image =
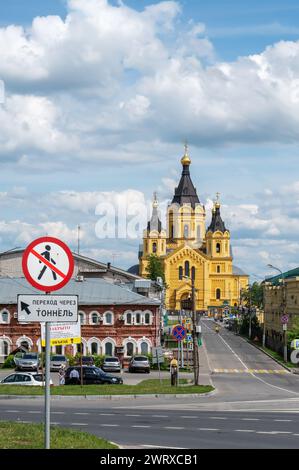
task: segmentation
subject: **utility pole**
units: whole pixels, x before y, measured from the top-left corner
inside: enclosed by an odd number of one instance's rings
[[[251,287],[249,283],[248,287],[249,291],[249,340],[251,339],[252,331],[252,315],[251,317],[252,311],[251,294]]]
[[[197,385],[199,384],[199,362],[198,351],[197,334],[196,309],[196,300],[195,291],[194,278],[191,279],[192,283],[192,320],[193,328],[192,332],[193,346],[193,358],[194,380],[194,384]]]

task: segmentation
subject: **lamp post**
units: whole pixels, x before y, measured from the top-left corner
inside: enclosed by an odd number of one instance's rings
[[[286,296],[285,281],[283,272],[278,268],[272,265],[273,264],[268,264],[267,266],[273,269],[278,271],[281,275],[282,283],[281,282],[282,288],[282,294],[281,307],[281,311],[282,315],[286,315]],[[285,325],[283,330],[284,344],[284,360],[286,363],[288,358],[287,351],[287,325],[285,322],[284,326]]]
[[[192,315],[192,324],[193,328],[192,329],[193,351],[193,362],[194,380],[194,384],[197,385],[199,384],[199,363],[198,352],[197,333],[196,328],[197,330],[196,315],[196,305],[195,290],[195,286],[194,279],[187,276],[182,277],[186,279],[191,280],[191,293]]]

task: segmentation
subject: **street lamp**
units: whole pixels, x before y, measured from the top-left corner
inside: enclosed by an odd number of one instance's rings
[[[198,386],[199,374],[199,366],[198,349],[196,326],[197,326],[196,321],[196,309],[195,288],[194,277],[191,278],[187,276],[181,276],[184,278],[190,281],[191,281],[191,286],[192,292],[191,296],[192,308],[192,323],[193,329],[192,329],[193,351],[193,362],[194,380],[194,384]]]
[[[285,281],[283,272],[278,268],[272,265],[273,264],[268,264],[267,266],[277,271],[281,274],[282,284],[281,282],[282,288],[282,298],[281,307],[282,315],[285,315],[286,311],[286,296]],[[286,363],[288,358],[287,351],[287,325],[285,322],[284,331],[283,329],[284,337],[284,360]]]

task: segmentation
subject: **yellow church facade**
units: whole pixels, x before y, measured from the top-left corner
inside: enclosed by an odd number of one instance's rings
[[[167,213],[166,229],[163,230],[158,211],[158,200],[154,197],[152,216],[144,233],[142,249],[139,254],[139,273],[143,278],[148,276],[147,268],[149,255],[154,255],[160,258],[163,264],[166,285],[165,302],[165,309],[172,311],[178,311],[182,309],[181,302],[191,296],[191,284],[194,279],[196,303],[196,311],[222,310],[225,306],[238,306],[240,302],[240,291],[248,285],[249,279],[247,275],[233,264],[232,250],[230,244],[230,232],[225,226],[220,213],[221,206],[218,197],[212,209],[212,216],[210,225],[206,228],[206,209],[200,202],[196,190],[191,179],[190,170],[191,161],[186,148],[185,154],[181,160],[182,166],[182,175],[172,201],[168,206]]]

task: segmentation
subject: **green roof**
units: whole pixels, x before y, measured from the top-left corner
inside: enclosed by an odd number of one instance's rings
[[[277,275],[272,277],[267,277],[264,282],[269,282],[273,284],[274,285],[278,285],[280,280],[283,278],[285,279],[293,277],[299,276],[299,267],[293,269]]]

